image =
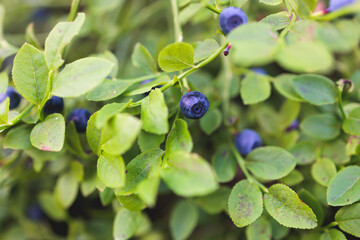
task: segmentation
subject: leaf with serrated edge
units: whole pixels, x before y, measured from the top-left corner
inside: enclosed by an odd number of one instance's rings
[[[296,193],[290,188],[285,185],[281,184],[275,184],[269,188],[269,193],[265,194],[264,201],[265,207],[269,214],[276,220],[281,224],[287,227],[303,229],[311,229],[317,227],[317,221],[316,216],[313,212],[311,208],[301,201]]]

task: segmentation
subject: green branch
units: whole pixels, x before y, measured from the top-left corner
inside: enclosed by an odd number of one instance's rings
[[[231,145],[231,149],[241,169],[245,176],[248,180],[250,182],[252,182],[256,184],[263,192],[268,193],[268,189],[261,183],[251,175],[248,171],[246,167],[245,161],[244,160],[238,152],[234,145],[232,143]]]

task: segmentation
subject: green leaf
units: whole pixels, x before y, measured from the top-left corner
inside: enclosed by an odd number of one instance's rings
[[[200,126],[203,131],[208,135],[210,135],[216,130],[219,128],[222,122],[222,115],[220,111],[216,108],[209,110],[200,120]]]
[[[97,112],[95,124],[95,126],[99,129],[112,117],[118,113],[119,113],[126,109],[127,105],[128,104],[122,103],[111,103],[105,105],[98,111]]]
[[[69,44],[74,37],[78,34],[85,20],[85,13],[79,13],[76,19],[72,22],[61,22],[56,25],[51,31],[45,41],[45,57],[47,65],[50,69],[58,69],[62,65],[64,61],[61,57],[61,53],[65,46]]]
[[[356,203],[354,204],[349,206],[343,207],[337,212],[335,216],[335,220],[339,223],[339,228],[344,231],[354,236],[359,237],[360,237],[360,227],[359,229],[360,221],[360,203]]]
[[[89,119],[87,123],[86,134],[87,141],[91,150],[97,155],[99,155],[100,148],[102,143],[101,138],[102,130],[98,129],[96,126],[96,121],[98,112],[95,112]]]
[[[319,227],[323,223],[325,215],[324,210],[321,204],[315,196],[314,196],[308,191],[304,189],[301,189],[298,193],[299,196],[301,200],[311,208],[315,214],[317,218]]]
[[[119,188],[124,186],[125,184],[126,173],[125,169],[125,165],[124,161],[121,156],[100,155],[100,156],[97,162],[97,172],[98,176],[105,186],[111,188]]]
[[[178,16],[179,22],[182,25],[186,24],[187,22],[193,18],[194,18],[195,14],[196,14],[202,9],[204,5],[201,3],[190,3],[190,4],[180,11]]]
[[[360,136],[360,107],[357,107],[350,111],[348,115],[343,122],[342,129],[343,127],[344,132],[345,132],[351,135]]]
[[[30,136],[30,140],[32,145],[37,148],[44,151],[53,151],[58,152],[62,150],[64,142],[65,132],[65,121],[62,115],[58,113],[53,113],[55,114],[48,115],[43,122],[38,123],[32,130]]]
[[[323,186],[328,187],[330,181],[336,174],[336,167],[334,163],[330,160],[325,158],[321,158],[317,160],[317,162],[312,165],[311,172],[313,179],[318,183]]]
[[[191,152],[192,148],[193,148],[193,144],[191,136],[188,130],[187,123],[183,120],[178,118],[175,122],[174,126],[171,130],[167,138],[165,148],[167,155],[173,152],[180,151]]]
[[[27,125],[22,125],[17,127],[10,130],[7,134],[4,141],[4,148],[18,149],[22,149],[23,150],[31,148],[30,136],[31,130]]]
[[[168,162],[163,168],[161,172],[161,176],[169,188],[173,191],[178,195],[186,197],[197,196],[202,196],[210,193],[214,191],[219,187],[215,179],[215,176],[208,162],[198,155],[177,151],[179,152],[174,152],[168,156]]]
[[[80,157],[84,157],[85,155],[79,136],[78,131],[77,133],[75,125],[73,121],[72,121],[67,124],[65,132],[65,145],[68,151],[75,155],[79,156]]]
[[[55,197],[59,204],[65,209],[69,208],[75,200],[78,192],[78,185],[79,187],[78,181],[75,175],[70,172],[60,176],[57,181],[55,187]]]
[[[86,98],[91,101],[103,101],[107,100],[112,99],[119,96],[127,90],[133,83],[125,81],[115,80],[117,79],[113,79],[109,80],[106,80],[99,85],[93,89],[87,94]]]
[[[281,1],[283,0],[262,0],[258,1],[260,2],[267,5],[271,5],[274,6],[272,5],[277,5],[283,2]]]
[[[99,194],[100,200],[102,205],[105,206],[109,205],[115,197],[114,192],[114,190],[109,188],[105,188],[103,192],[99,192]]]
[[[196,43],[194,55],[194,62],[199,62],[210,56],[212,54],[218,50],[219,46],[218,42],[216,40],[212,39],[206,39],[206,40]]]
[[[275,57],[276,52],[278,45],[278,34],[272,30],[270,25],[263,23],[248,23],[240,26],[233,30],[228,36],[228,40],[232,43],[232,47],[231,51],[230,56],[233,62],[237,65],[246,67],[254,65],[264,65],[272,62]]]
[[[286,128],[292,124],[294,120],[296,120],[300,112],[301,104],[298,102],[290,100],[286,100],[282,105],[280,109],[280,114],[279,112],[280,118],[280,123],[282,127],[282,129],[286,130]]]
[[[181,70],[190,67],[192,67],[194,63],[194,50],[192,46],[190,44],[182,42],[178,42],[176,43],[170,44],[160,51],[158,59],[159,65],[162,70],[166,72],[172,72]]]
[[[170,230],[172,238],[172,239],[177,240],[184,240],[188,238],[195,228],[197,224],[199,217],[198,209],[197,208],[194,204],[189,201],[180,201],[182,202],[178,203],[172,212],[170,218]]]
[[[280,239],[284,239],[285,235],[286,237],[290,231],[290,229],[278,223],[275,219],[271,218],[269,220],[271,225],[272,231],[272,235],[273,239],[277,239],[276,240]]]
[[[350,160],[350,156],[347,155],[346,150],[346,145],[344,141],[340,139],[330,142],[325,142],[322,147],[323,147],[322,152],[322,157],[327,158],[332,161],[336,164],[338,165],[342,165],[348,163]]]
[[[130,161],[130,162],[126,167],[126,185],[122,190],[121,188],[117,194],[127,194],[134,193],[138,184],[145,180],[149,177],[155,172],[160,169],[161,159],[164,153],[161,149],[152,149],[142,153]]]
[[[259,21],[270,25],[271,25],[273,30],[279,30],[285,28],[290,22],[290,13],[285,11],[283,11],[275,14],[271,14],[264,18]]]
[[[154,73],[157,71],[156,66],[156,64],[150,53],[142,44],[138,43],[135,46],[131,57],[133,65],[137,67],[146,73]]]
[[[117,213],[114,221],[113,230],[113,235],[114,239],[119,240],[124,240],[128,239],[134,235],[134,234],[140,226],[141,222],[141,212],[137,211],[130,211],[124,208],[121,208]]]
[[[137,142],[139,146],[141,151],[144,152],[148,150],[156,148],[160,148],[161,143],[165,140],[165,135],[159,135],[150,133],[143,131],[141,131]]]
[[[248,225],[252,223],[262,215],[263,209],[263,203],[262,194],[256,184],[252,184],[247,180],[242,180],[236,184],[233,188],[229,197],[228,204],[229,215],[234,223],[237,227],[243,227]]]
[[[148,132],[156,134],[165,134],[169,131],[168,116],[168,109],[162,91],[159,89],[155,89],[150,92],[149,97],[142,102],[141,107],[141,120],[143,124],[143,129]]]
[[[327,200],[329,205],[334,206],[343,206],[348,205],[360,200],[360,166],[349,166],[338,172],[336,176],[330,181],[329,186],[327,192]]]
[[[278,147],[269,146],[267,147],[257,148],[247,155],[246,160],[246,166],[255,176],[265,180],[275,180],[284,177],[290,173],[294,169],[296,165],[296,161],[294,157],[290,153],[283,149]]]
[[[0,73],[0,93],[5,93],[8,87],[9,81],[8,73],[5,71],[4,71]],[[0,65],[1,67],[1,63]]]
[[[337,137],[340,133],[340,123],[339,123],[337,118],[333,115],[328,113],[324,113],[320,114],[315,114],[311,115],[303,120],[300,125],[300,129],[307,135],[312,137],[313,138],[321,140],[331,140]]]
[[[232,0],[231,2],[233,7],[234,6],[240,8],[246,3],[247,3],[248,0]]]
[[[274,85],[278,92],[286,98],[288,98],[288,99],[301,102],[305,100],[296,92],[292,83],[292,81],[296,76],[297,75],[289,74],[280,74],[275,80]]]
[[[56,76],[53,82],[53,94],[60,97],[77,97],[82,95],[93,89],[102,82],[105,78],[111,71],[114,66],[113,63],[103,58],[93,57],[89,57],[80,59],[66,65],[64,69]]]
[[[325,46],[321,44],[316,42],[302,41],[287,45],[281,49],[277,55],[276,60],[281,66],[287,70],[300,73],[326,73],[332,68],[333,64],[333,57]]]
[[[297,16],[303,18],[307,18],[312,14],[315,9],[317,1],[315,0],[285,0],[285,6],[288,8],[289,12],[295,12]]]
[[[222,146],[218,147],[212,159],[212,164],[218,179],[218,181],[222,183],[231,181],[235,176],[237,169],[236,159],[232,153],[231,148],[227,145],[220,145]]]
[[[303,175],[299,170],[295,169],[286,176],[280,179],[280,182],[286,184],[284,185],[293,186],[298,185],[300,183],[304,180],[304,176]]]
[[[128,195],[123,195],[117,196],[118,199],[121,205],[125,207],[127,209],[131,211],[138,211],[142,210],[146,208],[146,206],[142,200],[135,194],[132,194]]]
[[[256,220],[256,221],[246,228],[246,239],[249,240],[270,240],[272,235],[272,231],[270,223],[265,217],[262,217]]]
[[[246,104],[253,104],[261,102],[266,100],[266,99],[270,97],[271,91],[271,87],[269,79],[267,76],[254,73],[250,72],[246,76],[244,80],[242,81],[240,93],[242,99],[245,105]]]
[[[41,192],[39,196],[39,202],[41,206],[44,211],[48,216],[56,221],[61,221],[66,219],[67,215],[67,213],[56,200],[54,195],[49,192]]]
[[[328,78],[323,76],[310,74],[302,75],[296,77],[292,80],[293,86],[296,92],[305,100],[310,103],[314,105],[318,105],[331,104],[335,103],[337,96],[337,90],[334,83]]]
[[[150,207],[154,207],[156,203],[156,199],[158,195],[158,192],[161,178],[160,177],[158,173],[156,173],[156,174],[148,176],[145,180],[141,181],[136,187],[135,193],[136,191],[136,193],[139,197],[146,205]]]
[[[214,192],[207,195],[206,196],[198,197],[195,200],[197,205],[201,207],[206,213],[211,214],[218,214],[223,211],[227,211],[228,207],[228,201],[231,190],[227,187],[221,187],[215,191]]]
[[[141,129],[141,123],[139,119],[129,114],[125,113],[121,113],[116,115],[112,119],[108,121],[103,130],[103,135],[109,137],[109,141],[108,139],[103,145],[102,143],[101,149],[107,153],[113,155],[119,155],[124,153],[131,148],[132,145],[135,141]]]
[[[319,240],[345,240],[347,239],[344,234],[340,231],[336,229],[326,229],[324,233],[321,235],[321,239]]]
[[[317,221],[316,217],[311,208],[301,201],[298,196],[293,190],[286,186],[282,184],[275,184],[269,188],[269,193],[265,194],[264,203],[266,209],[271,216],[281,224],[287,227],[293,228],[306,229],[311,229],[317,227]]]
[[[9,114],[10,98],[8,97],[6,97],[4,101],[0,103],[0,123],[2,123],[6,124],[8,122],[9,118]]]
[[[341,20],[343,21],[338,21],[334,24],[329,22],[321,23],[315,30],[316,38],[323,43],[332,51],[336,53],[347,53],[351,51],[358,44],[360,36],[359,25],[353,21],[345,20]]]
[[[292,147],[289,151],[295,158],[298,165],[306,165],[312,163],[314,160],[315,162],[316,154],[316,144],[312,142],[308,141],[301,141]]]
[[[45,97],[48,79],[48,70],[43,52],[42,52],[26,42],[21,48],[17,54],[14,60],[14,64],[12,72],[13,80],[16,87],[20,94],[27,100],[32,103],[39,106]]]

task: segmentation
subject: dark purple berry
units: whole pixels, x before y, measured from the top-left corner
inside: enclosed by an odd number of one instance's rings
[[[289,132],[294,130],[299,129],[299,122],[297,119],[295,120],[286,128],[286,132]]]
[[[192,91],[185,94],[181,97],[180,104],[180,108],[185,117],[192,119],[196,119],[200,118],[205,115],[205,114],[208,110],[209,106],[209,102],[205,95],[200,92],[196,91]]]
[[[227,34],[233,30],[235,28],[243,24],[246,24],[248,21],[247,17],[244,11],[239,8],[233,7],[228,7],[223,10],[220,14],[219,19],[219,23],[221,31],[225,34]]]
[[[19,105],[21,101],[21,95],[12,87],[8,87],[8,88],[5,93],[1,93],[0,96],[0,102],[3,102],[8,96],[10,100],[9,110],[10,108],[10,110],[14,109],[19,106]]]
[[[44,106],[43,110],[45,114],[60,113],[61,113],[64,107],[64,103],[63,98],[55,96],[52,96],[52,98],[48,100]]]
[[[78,109],[74,109],[71,113],[68,118],[69,121],[73,121],[75,125],[77,132],[82,133],[86,131],[87,123],[91,115],[91,114],[88,110],[79,108]]]
[[[245,129],[239,133],[235,136],[234,144],[238,151],[242,156],[246,156],[248,154],[254,149],[259,147],[262,146],[262,141],[258,133],[255,131],[251,129]]]

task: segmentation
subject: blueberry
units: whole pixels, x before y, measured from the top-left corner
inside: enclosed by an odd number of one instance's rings
[[[27,217],[32,220],[34,221],[38,221],[42,219],[44,215],[42,210],[38,204],[34,204],[30,206],[27,211]]]
[[[286,132],[289,132],[293,130],[299,129],[299,122],[297,119],[295,120],[286,128]]]
[[[235,146],[240,154],[243,156],[245,156],[251,152],[252,150],[261,146],[262,146],[262,141],[260,137],[257,132],[251,129],[245,129],[239,133],[235,136],[235,141],[234,139]]]
[[[16,55],[14,54],[15,55],[11,55],[7,57],[3,60],[1,65],[0,72],[5,71],[3,70],[9,69],[7,70],[11,73],[13,65],[13,62]]]
[[[148,84],[146,83],[150,83],[155,79],[148,79],[143,81],[139,84],[141,85]]]
[[[43,22],[47,20],[50,16],[50,11],[47,10],[49,9],[43,8],[39,8],[37,9],[33,12],[31,17],[31,21],[38,22]]]
[[[247,16],[246,15],[244,11],[238,8],[234,7],[228,7],[223,10],[220,14],[219,19],[219,24],[221,29],[224,34],[227,34],[237,27],[248,22]]]
[[[53,96],[52,97],[52,98],[48,100],[44,106],[43,110],[45,114],[60,113],[61,113],[64,107],[64,102],[62,98],[61,97]]]
[[[327,12],[331,12],[339,9],[346,6],[351,4],[355,2],[355,0],[330,0],[329,2],[329,6],[327,10]]]
[[[80,108],[76,109],[74,109],[71,113],[68,118],[69,121],[73,121],[75,125],[76,129],[79,133],[82,133],[86,131],[87,123],[91,115],[91,114],[88,110]]]
[[[200,118],[205,115],[205,114],[208,110],[209,106],[209,102],[205,95],[200,92],[196,91],[192,91],[185,94],[181,97],[180,104],[180,108],[182,113],[188,118],[192,119],[196,119]]]
[[[260,75],[267,75],[266,69],[265,71],[263,68],[252,68],[249,70],[251,70],[256,73]]]
[[[0,102],[2,102],[8,97],[10,98],[10,102],[9,109],[11,110],[19,106],[21,100],[21,96],[14,88],[10,87],[9,86],[5,93],[1,93],[0,96]]]

